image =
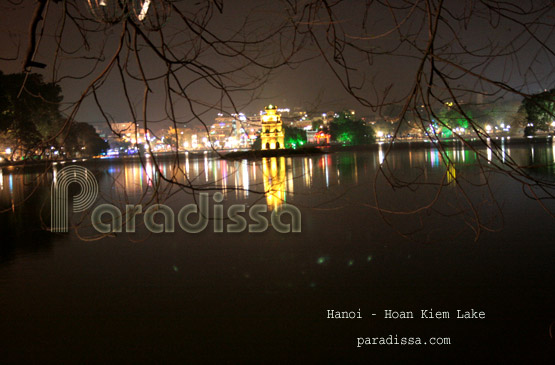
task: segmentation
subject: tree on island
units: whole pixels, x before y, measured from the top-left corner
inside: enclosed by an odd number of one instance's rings
[[[341,112],[329,125],[329,131],[332,139],[342,143],[345,145],[360,145],[373,143],[375,140],[375,134],[373,129],[371,126],[367,125],[361,119],[356,119],[346,112]]]
[[[300,128],[286,126],[284,129],[284,140],[285,148],[294,148],[301,147],[307,142],[307,138],[306,131]]]

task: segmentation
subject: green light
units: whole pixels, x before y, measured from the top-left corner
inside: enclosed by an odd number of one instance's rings
[[[337,140],[342,143],[347,144],[351,143],[353,138],[352,134],[348,132],[343,132],[338,136]]]
[[[464,129],[468,129],[469,124],[467,120],[465,119],[460,119],[456,122],[458,122],[459,127],[463,127]]]

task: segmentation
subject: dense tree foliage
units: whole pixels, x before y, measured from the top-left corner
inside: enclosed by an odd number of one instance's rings
[[[355,145],[368,144],[374,142],[375,139],[373,127],[365,124],[363,120],[356,119],[349,114],[342,112],[329,124],[329,131],[332,139],[347,145]]]
[[[300,128],[290,127],[284,127],[284,140],[285,148],[295,148],[300,147],[307,142],[307,138],[306,131]]]
[[[86,123],[75,122],[71,125],[67,136],[64,141],[64,147],[65,151],[73,156],[92,156],[99,155],[104,152],[109,148],[109,144],[98,135],[94,127]]]
[[[67,125],[60,112],[60,103],[63,99],[61,87],[55,83],[45,83],[41,75],[32,73],[4,74],[0,71],[0,142],[2,151],[11,151],[11,158],[25,158],[38,155],[43,155],[53,147],[57,150],[61,145],[65,153],[73,156],[96,155],[108,149],[108,144],[100,138],[93,127],[88,124],[75,122]]]
[[[62,100],[61,89],[57,84],[43,82],[42,76],[38,74],[4,74],[0,72],[0,136],[5,147],[10,147],[14,152],[18,151],[24,156],[38,152],[54,142],[55,137],[62,125],[62,118],[59,111],[59,104]]]
[[[526,118],[527,124],[525,130],[525,135],[533,135],[538,131],[548,131],[551,124],[555,119],[555,88],[542,93],[536,94],[526,98],[522,101],[522,108],[526,114]]]

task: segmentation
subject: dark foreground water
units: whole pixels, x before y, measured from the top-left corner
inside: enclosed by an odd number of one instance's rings
[[[302,214],[302,232],[280,234],[270,226],[264,233],[216,233],[212,221],[201,234],[185,233],[176,222],[175,233],[148,234],[139,215],[136,232],[101,237],[91,226],[90,212],[70,214],[71,232],[52,234],[42,229],[50,226],[50,184],[55,174],[3,169],[0,188],[2,241],[0,255],[0,362],[218,362],[393,363],[403,362],[554,363],[555,347],[550,332],[555,331],[555,222],[537,201],[526,197],[525,192],[543,193],[495,171],[494,166],[511,157],[536,179],[555,181],[553,144],[504,146],[505,154],[498,157],[484,149],[482,159],[475,152],[458,147],[448,150],[447,157],[454,163],[445,165],[445,157],[433,149],[360,152],[236,162],[205,158],[161,163],[160,170],[167,177],[185,184],[184,171],[195,186],[224,192],[224,208],[237,204],[270,206],[266,218],[285,201],[298,207]],[[125,203],[143,204],[144,210],[154,202],[164,203],[176,212],[194,199],[189,190],[165,183],[150,160],[143,169],[139,163],[87,166],[97,178],[101,192],[95,205],[110,203],[124,210]],[[361,319],[328,319],[328,310],[360,312]],[[457,319],[457,310],[484,312],[485,319]],[[449,318],[421,319],[422,310],[448,312]],[[386,319],[386,311],[413,313],[414,319]],[[385,158],[384,166],[392,171],[389,182],[375,173]],[[402,346],[403,338],[423,344]],[[555,203],[544,199],[545,208],[554,210]],[[72,187],[70,197],[80,191]],[[55,175],[65,166],[57,165]],[[216,203],[210,198],[211,212]]]

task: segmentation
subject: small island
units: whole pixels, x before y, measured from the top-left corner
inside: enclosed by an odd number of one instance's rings
[[[292,149],[279,149],[259,150],[241,151],[231,152],[226,154],[222,154],[222,158],[227,160],[248,159],[255,159],[275,157],[295,156],[302,155],[322,154],[325,152],[320,149],[316,147],[302,147],[304,148]]]

